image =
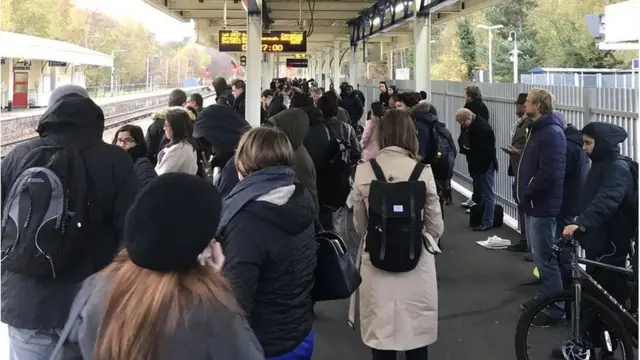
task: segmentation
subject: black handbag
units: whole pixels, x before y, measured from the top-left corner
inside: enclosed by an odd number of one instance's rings
[[[316,223],[317,231],[316,240],[318,245],[317,256],[317,266],[315,272],[315,281],[312,293],[312,297],[314,301],[323,301],[343,299],[349,298],[355,291],[361,283],[362,279],[354,261],[349,254],[348,249],[344,241],[337,233],[330,231],[324,231],[317,221]]]

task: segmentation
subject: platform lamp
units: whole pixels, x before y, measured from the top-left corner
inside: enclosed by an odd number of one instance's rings
[[[113,57],[113,62],[111,70],[110,91],[110,96],[113,97],[114,95],[114,83],[116,75],[115,68],[115,54],[120,52],[124,52],[127,50],[113,50],[111,53],[112,59]]]
[[[518,64],[519,56],[520,52],[517,47],[517,32],[515,31],[511,31],[510,30],[509,35],[507,40],[510,42],[513,41],[514,45],[513,49],[514,50],[510,51],[511,56],[511,59],[513,63],[513,83],[517,85],[519,78],[519,68]]]
[[[493,36],[492,31],[502,29],[504,26],[500,24],[496,25],[492,25],[490,26],[480,24],[482,25],[477,25],[477,27],[483,29],[488,30],[489,52],[488,56],[489,58],[489,83],[492,83],[492,50],[492,44]]]

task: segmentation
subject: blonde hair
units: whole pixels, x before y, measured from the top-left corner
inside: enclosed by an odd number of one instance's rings
[[[406,112],[395,110],[390,110],[380,121],[377,127],[377,132],[374,134],[381,149],[391,146],[399,147],[408,151],[415,160],[419,160],[418,152],[419,148],[416,133],[415,120]]]
[[[291,167],[294,161],[294,152],[291,143],[285,134],[281,131],[275,128],[265,127],[258,127],[252,129],[244,134],[240,140],[236,154],[235,161],[236,168],[241,175],[245,177],[256,171],[274,166],[282,165]]]
[[[463,122],[473,117],[473,112],[468,109],[464,108],[461,108],[456,111],[455,117],[457,122]]]
[[[139,267],[131,261],[126,250],[122,250],[112,263],[100,275],[109,278],[109,288],[106,293],[103,311],[97,334],[98,341],[94,349],[93,360],[125,360],[138,359],[143,360],[154,359],[159,356],[158,352],[162,347],[163,341],[174,332],[180,321],[185,321],[197,305],[202,303],[217,304],[230,311],[241,314],[241,310],[233,297],[231,288],[227,281],[211,266],[197,266],[185,272],[158,272]]]
[[[533,88],[530,92],[530,99],[531,103],[539,105],[539,110],[540,114],[547,115],[552,114],[554,110],[554,106],[555,102],[554,96],[547,90],[542,88]]]

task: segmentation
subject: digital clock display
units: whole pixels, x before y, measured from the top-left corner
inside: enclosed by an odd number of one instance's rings
[[[304,53],[307,49],[307,40],[305,31],[294,32],[290,31],[270,31],[272,32],[262,34],[262,53],[283,53],[281,52]],[[219,51],[224,52],[247,52],[247,36],[246,31],[241,31],[219,30]]]

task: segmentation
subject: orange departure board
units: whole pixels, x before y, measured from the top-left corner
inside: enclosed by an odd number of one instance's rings
[[[262,34],[262,53],[305,53],[307,49],[307,39],[305,30],[296,32],[290,31],[270,31],[272,32]],[[219,30],[219,51],[224,52],[246,52],[247,48],[247,36],[246,31]]]

